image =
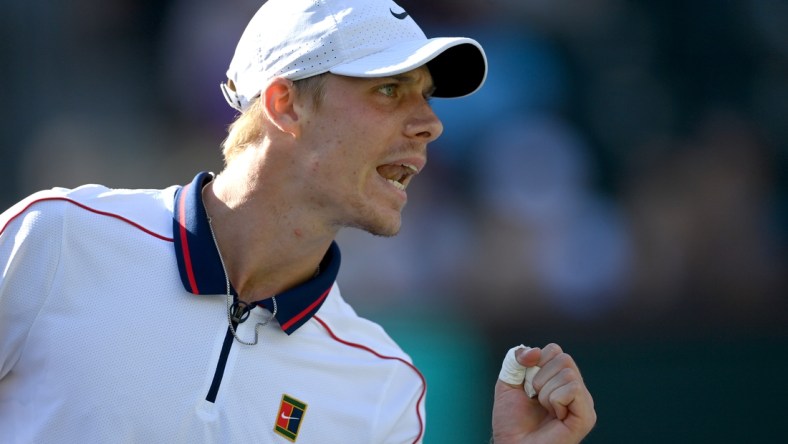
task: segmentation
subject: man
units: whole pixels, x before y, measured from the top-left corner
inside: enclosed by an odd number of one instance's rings
[[[38,192],[4,212],[0,225],[0,442],[201,442],[414,443],[423,440],[425,381],[406,355],[378,326],[357,316],[343,301],[335,282],[341,256],[333,238],[342,227],[356,227],[385,237],[397,234],[410,180],[426,166],[426,145],[442,133],[442,125],[429,106],[429,98],[468,95],[480,87],[486,74],[486,57],[477,42],[464,38],[427,39],[406,11],[389,0],[271,0],[258,11],[241,38],[222,89],[229,103],[241,112],[224,143],[226,166],[220,174],[199,173],[190,184],[159,190],[113,190],[94,185]],[[573,360],[554,344],[541,349],[514,348],[507,356],[495,392],[493,431],[496,443],[577,443],[596,422],[592,401]],[[539,394],[531,399],[523,388],[523,379]]]

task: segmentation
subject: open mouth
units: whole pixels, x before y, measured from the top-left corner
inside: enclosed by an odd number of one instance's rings
[[[378,173],[391,184],[400,190],[405,190],[412,177],[416,175],[419,171],[415,166],[408,164],[389,164],[385,165],[382,165],[377,168]]]

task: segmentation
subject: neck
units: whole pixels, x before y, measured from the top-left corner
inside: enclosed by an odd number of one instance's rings
[[[275,183],[264,183],[258,178],[240,179],[243,172],[226,170],[204,188],[202,194],[206,210],[211,220],[217,243],[225,264],[227,276],[243,302],[252,302],[269,298],[312,278],[319,264],[337,232],[322,232],[309,222],[307,215],[301,214],[286,196],[267,194],[261,191],[273,187]],[[253,184],[262,184],[258,188]]]

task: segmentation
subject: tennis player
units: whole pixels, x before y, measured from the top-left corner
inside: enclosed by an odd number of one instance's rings
[[[225,168],[217,175],[201,171],[190,183],[159,190],[119,190],[96,185],[41,191],[23,200],[0,215],[0,443],[90,442],[261,443],[418,443],[424,439],[426,382],[409,358],[377,325],[358,316],[344,301],[335,282],[342,257],[334,239],[341,228],[352,227],[387,237],[398,233],[409,186],[426,165],[427,147],[444,129],[428,103],[432,97],[461,97],[480,89],[487,72],[486,56],[478,42],[467,38],[427,38],[407,12],[390,0],[270,0],[261,7],[242,35],[221,89],[229,104],[240,112],[224,143]],[[572,358],[554,344],[540,349],[514,348],[507,356],[495,389],[493,432],[495,443],[577,443],[588,433],[595,421],[593,401]]]

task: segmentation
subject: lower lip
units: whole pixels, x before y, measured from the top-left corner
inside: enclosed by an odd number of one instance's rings
[[[404,190],[400,189],[393,185],[386,179],[381,176],[379,176],[387,188],[395,192],[400,198],[403,202],[407,202],[407,194],[406,190]]]

